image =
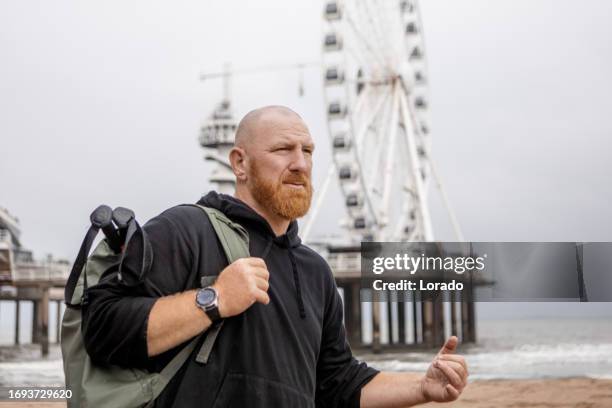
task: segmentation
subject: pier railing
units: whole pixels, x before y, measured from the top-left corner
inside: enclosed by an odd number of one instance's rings
[[[361,269],[361,257],[359,252],[332,253],[328,253],[327,260],[336,278],[359,278]]]
[[[68,263],[52,262],[54,263],[43,263],[39,264],[35,263],[27,264],[17,264],[12,273],[12,280],[15,282],[65,282],[67,279],[70,271],[70,267]]]

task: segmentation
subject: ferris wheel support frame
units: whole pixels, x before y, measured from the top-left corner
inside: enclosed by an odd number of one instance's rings
[[[395,164],[393,158],[395,151],[395,143],[397,138],[398,126],[392,126],[387,148],[387,153],[384,171],[383,175],[384,179],[384,183],[382,199],[382,219],[380,227],[385,227],[389,221],[389,211],[392,176],[393,168]],[[400,91],[395,82],[392,86],[392,110],[392,114],[390,123],[398,123]]]
[[[318,214],[323,202],[330,184],[333,177],[336,173],[336,169],[333,161],[329,166],[325,180],[320,191],[317,195],[315,202],[315,204],[312,208],[306,221],[305,226],[301,235],[303,240],[306,241],[314,224],[314,222]]]
[[[434,238],[432,225],[427,202],[426,193],[420,168],[420,162],[416,147],[416,142],[414,138],[414,130],[411,125],[413,122],[409,114],[407,99],[405,92],[400,92],[400,104],[406,138],[412,170],[412,174],[417,197],[419,204],[419,209],[424,238],[427,241],[432,241]]]

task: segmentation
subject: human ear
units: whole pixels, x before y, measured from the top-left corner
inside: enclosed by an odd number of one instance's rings
[[[237,181],[246,181],[246,154],[243,148],[237,147],[233,147],[230,151],[229,155],[230,163],[232,170],[236,177]]]

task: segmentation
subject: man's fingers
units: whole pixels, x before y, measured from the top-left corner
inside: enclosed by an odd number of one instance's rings
[[[268,269],[264,266],[265,267],[257,267],[253,268],[254,274],[258,277],[267,280],[269,279],[269,273]]]
[[[448,338],[443,346],[440,351],[439,354],[451,354],[455,352],[458,342],[458,338],[455,336],[450,336],[452,337]]]
[[[460,393],[457,389],[450,384],[447,384],[445,388],[446,391],[452,399],[452,400],[456,400],[459,397]]]
[[[464,366],[457,362],[453,361],[451,361],[441,360],[453,370],[457,373],[461,381],[461,387],[459,388],[463,388],[466,384],[467,386],[467,370]]]
[[[258,277],[256,278],[255,279],[255,283],[258,289],[262,290],[266,292],[267,292],[269,288],[269,284],[268,280],[263,278]]]
[[[468,372],[467,365],[467,364],[464,357],[459,355],[451,354],[440,354],[438,357],[439,359],[447,361],[453,361],[460,364],[464,367],[466,373]]]
[[[261,290],[259,290],[255,293],[255,297],[256,301],[265,305],[267,305],[270,301],[269,295],[265,291]]]
[[[244,258],[247,263],[253,266],[261,266],[266,267],[265,261],[261,258],[255,257],[247,257],[249,258]]]
[[[451,384],[456,388],[461,389],[463,386],[463,381],[457,372],[451,368],[448,362],[442,361],[437,361],[435,366],[442,371]]]

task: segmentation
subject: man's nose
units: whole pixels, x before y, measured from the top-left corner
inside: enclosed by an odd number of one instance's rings
[[[310,168],[311,163],[309,159],[303,151],[299,150],[294,153],[290,167],[290,170],[295,171],[308,172]]]

